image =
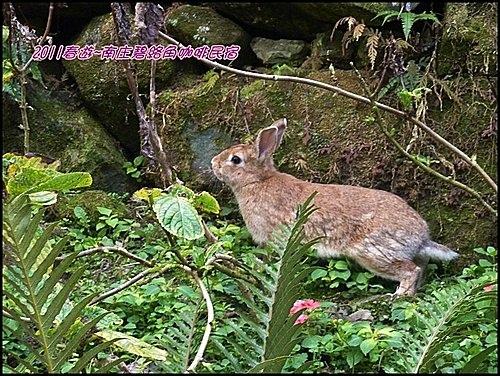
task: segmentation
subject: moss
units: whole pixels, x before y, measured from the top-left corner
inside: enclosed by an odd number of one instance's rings
[[[470,73],[481,72],[495,75],[497,71],[497,25],[498,3],[447,3],[443,29],[443,36],[438,51],[437,68],[439,75],[443,76],[455,72],[461,72],[466,66]]]
[[[98,223],[100,214],[97,209],[97,207],[104,207],[109,209],[120,218],[126,218],[130,216],[127,206],[119,200],[110,196],[103,191],[99,190],[91,190],[71,195],[61,195],[54,207],[56,218],[67,218],[76,219],[74,212],[74,208],[78,206],[83,208],[89,217],[90,223]]]
[[[116,144],[115,140],[106,133],[102,126],[93,119],[85,109],[69,101],[64,102],[53,99],[45,90],[38,87],[30,91],[29,99],[36,112],[29,112],[29,120],[32,128],[31,135],[32,149],[62,160],[62,171],[87,171],[93,176],[93,188],[100,188],[121,193],[135,189],[133,182],[125,173],[122,168],[126,160]],[[62,149],[61,145],[66,145]]]

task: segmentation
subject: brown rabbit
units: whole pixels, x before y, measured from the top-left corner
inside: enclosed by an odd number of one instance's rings
[[[413,295],[420,284],[429,259],[440,260],[450,260],[458,256],[456,252],[431,240],[428,227],[424,219],[401,198],[389,192],[347,185],[317,184],[300,180],[288,174],[278,172],[274,166],[272,156],[282,139],[286,126],[286,119],[281,119],[259,132],[254,145],[241,144],[230,147],[213,158],[211,162],[215,177],[229,185],[235,195],[243,218],[254,241],[260,245],[265,245],[271,238],[278,225],[292,222],[295,218],[297,205],[303,203],[313,192],[317,192],[313,202],[317,210],[310,217],[304,228],[306,238],[324,237],[315,247],[320,257],[336,257],[344,255],[375,274],[391,280],[399,281],[400,285],[395,294]]]

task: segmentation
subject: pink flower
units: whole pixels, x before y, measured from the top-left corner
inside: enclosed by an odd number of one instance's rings
[[[483,289],[485,291],[490,291],[494,289],[492,288],[496,287],[492,284],[492,285],[485,286]]]
[[[294,323],[294,325],[300,325],[304,323],[304,322],[308,320],[308,315],[304,314],[301,314],[296,320]]]
[[[319,307],[320,306],[320,302],[314,301],[313,299],[310,299],[306,300],[297,300],[294,304],[292,308],[290,310],[290,314],[294,314],[298,312],[303,309],[308,309],[312,310]]]

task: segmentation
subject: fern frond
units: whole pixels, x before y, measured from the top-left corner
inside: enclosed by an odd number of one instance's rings
[[[168,358],[169,364],[165,364],[165,368],[170,372],[175,373],[185,372],[193,358],[197,348],[200,343],[200,329],[199,325],[202,309],[206,306],[200,292],[198,295],[186,297],[186,305],[181,312],[175,316],[180,319],[169,327],[164,337],[161,338],[162,346],[168,350]]]
[[[401,17],[403,31],[405,38],[406,42],[408,40],[411,29],[413,26],[417,15],[411,12],[403,12],[400,17]]]
[[[377,50],[380,37],[377,33],[373,33],[368,37],[366,42],[366,46],[368,49],[368,56],[371,64],[371,68],[373,71],[378,52]]]
[[[82,312],[94,296],[87,297],[74,306],[66,316],[56,323],[56,318],[84,272],[85,266],[78,270],[62,285],[60,280],[77,254],[72,254],[55,267],[53,263],[62,250],[67,239],[61,239],[53,248],[48,243],[57,224],[51,224],[42,230],[41,223],[45,209],[40,209],[32,218],[31,213],[32,207],[25,193],[4,204],[3,217],[3,236],[5,255],[3,295],[7,298],[3,308],[18,324],[21,330],[12,334],[30,351],[22,358],[16,355],[15,359],[23,359],[19,363],[19,367],[40,372],[59,372],[62,367],[82,344],[82,340],[99,320],[95,320],[75,332],[72,337],[66,338],[69,329],[82,316]],[[92,356],[84,352],[80,359],[80,364],[87,365]],[[106,342],[101,348],[107,347]]]
[[[399,18],[400,14],[400,12],[396,10],[385,10],[387,11],[382,11],[377,14],[372,20],[373,20],[379,17],[385,16],[383,22],[382,20],[382,25],[384,25],[389,19],[394,18]]]
[[[280,372],[299,338],[300,326],[294,324],[298,314],[290,315],[290,310],[296,300],[300,299],[300,291],[302,282],[311,272],[314,268],[308,267],[307,254],[310,249],[319,239],[315,239],[308,242],[304,242],[303,226],[315,209],[311,204],[314,194],[304,204],[299,206],[297,218],[293,226],[283,227],[275,235],[274,241],[269,244],[271,258],[276,259],[271,265],[261,264],[262,270],[253,270],[252,274],[260,281],[266,280],[262,285],[267,287],[262,289],[243,281],[241,283],[248,287],[252,297],[242,295],[237,298],[245,303],[251,313],[240,312],[237,324],[228,319],[224,320],[233,328],[238,340],[231,347],[231,356],[227,357],[236,370],[251,367],[252,371],[275,372]],[[227,347],[217,340],[216,346],[227,351]],[[241,321],[246,328],[238,331],[237,326],[241,327]],[[240,345],[246,343],[245,349]],[[241,367],[242,362],[247,367]]]
[[[362,36],[366,26],[365,24],[359,24],[355,26],[353,30],[353,34],[352,35],[356,42],[357,41],[358,41],[361,36]]]
[[[497,315],[497,292],[483,290],[483,286],[476,286],[468,282],[462,282],[439,291],[433,291],[431,296],[419,303],[419,310],[414,312],[419,321],[413,336],[406,339],[405,351],[411,358],[406,357],[406,371],[418,373],[432,373],[439,372],[444,361],[443,356],[448,353],[445,349],[455,343],[461,342],[469,331],[478,332],[474,328],[483,323],[495,324]],[[476,369],[479,365],[479,360],[484,359],[497,348],[496,344],[494,348],[487,347],[481,351],[482,355],[470,359],[463,369]]]

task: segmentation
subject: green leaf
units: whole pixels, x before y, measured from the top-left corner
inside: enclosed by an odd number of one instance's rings
[[[410,12],[403,12],[400,17],[401,17],[402,23],[403,31],[405,38],[406,41],[408,41],[409,35],[415,21],[415,19],[416,15],[414,13]]]
[[[496,344],[483,350],[471,358],[462,368],[459,373],[471,374],[476,373],[485,373],[488,371],[484,368],[485,362],[490,353],[498,349],[498,345]]]
[[[311,274],[311,278],[313,281],[326,276],[329,273],[324,269],[315,269]]]
[[[195,196],[194,201],[193,203],[196,208],[206,212],[218,214],[220,211],[220,207],[218,202],[217,201],[212,195],[207,192],[203,191]]]
[[[247,306],[252,315],[240,315],[240,319],[250,326],[244,330],[245,335],[240,335],[240,340],[248,339],[250,331],[257,339],[262,340],[262,332],[255,329],[256,322],[263,327],[265,335],[263,343],[256,342],[262,347],[257,349],[252,344],[256,354],[262,354],[257,365],[250,372],[260,371],[277,373],[281,372],[294,347],[300,340],[299,334],[302,327],[294,324],[297,315],[290,315],[289,311],[295,301],[300,298],[299,293],[302,281],[311,274],[312,268],[307,266],[307,254],[318,239],[304,243],[303,226],[315,209],[311,204],[314,194],[304,204],[299,206],[295,223],[276,232],[275,240],[269,245],[272,253],[268,257],[274,261],[270,264],[256,263],[260,269],[251,269],[254,276],[265,288],[259,288],[249,283],[241,282],[248,290],[249,294],[237,295]],[[249,352],[232,347],[234,353],[251,367],[253,362],[248,359]]]
[[[372,338],[368,338],[368,339],[363,340],[360,345],[360,348],[363,353],[365,356],[376,346],[377,342]]]
[[[351,369],[363,359],[363,355],[359,350],[355,349],[348,352],[347,355],[346,359],[348,364]]]
[[[179,237],[190,240],[198,239],[205,234],[204,233],[201,220],[198,214],[188,200],[182,197],[163,196],[155,200],[153,208],[162,227],[172,234]]]
[[[60,373],[62,366],[80,344],[80,340],[93,326],[85,326],[82,330],[75,322],[80,322],[81,311],[89,304],[92,296],[85,298],[68,311],[64,306],[81,277],[84,267],[71,275],[59,289],[61,276],[65,273],[77,254],[73,253],[54,267],[55,258],[60,254],[69,238],[64,238],[57,242],[52,248],[49,244],[51,235],[58,223],[51,224],[41,231],[41,220],[45,211],[40,209],[35,216],[31,218],[31,207],[26,194],[22,194],[4,204],[3,217],[4,230],[3,234],[4,246],[8,250],[7,255],[9,262],[4,271],[3,295],[9,304],[3,308],[17,323],[21,329],[13,334],[21,345],[26,347],[26,354],[20,364],[28,370],[49,373]],[[70,333],[78,338],[72,341],[67,338],[69,328],[73,328]],[[90,359],[92,351],[82,353],[82,359]],[[22,316],[28,317],[30,321],[26,322]]]
[[[276,369],[282,367],[282,366],[290,356],[279,356],[281,357],[272,358],[274,359],[265,360],[256,365],[247,372],[253,374],[262,372],[266,372],[266,370],[271,369]]]
[[[48,191],[61,191],[78,188],[87,187],[92,184],[92,178],[90,174],[86,172],[70,172],[53,177],[45,182],[36,187],[29,192]]]

